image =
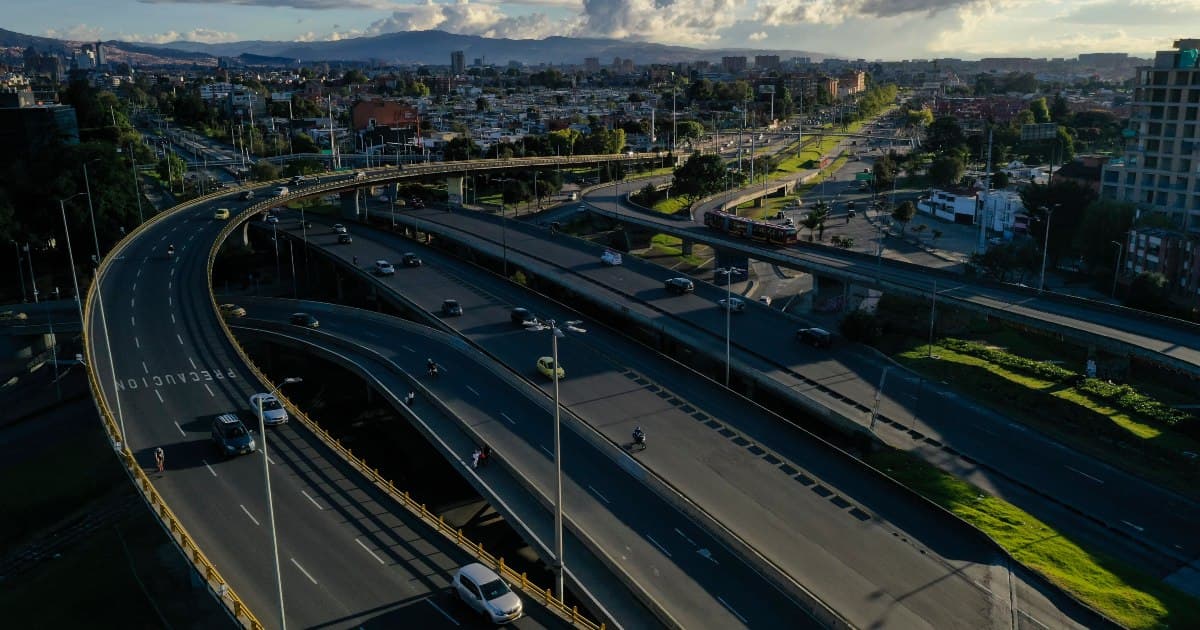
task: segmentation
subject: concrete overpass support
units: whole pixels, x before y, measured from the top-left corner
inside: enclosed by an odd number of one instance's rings
[[[340,197],[341,217],[348,220],[358,220],[361,215],[359,192],[358,189],[340,192]]]
[[[464,177],[459,175],[448,175],[445,180],[448,194],[448,204],[453,207],[461,207],[464,199]]]

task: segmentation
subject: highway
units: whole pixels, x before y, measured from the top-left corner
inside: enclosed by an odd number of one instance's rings
[[[86,327],[91,340],[87,360],[103,385],[109,406],[119,412],[130,449],[150,472],[154,447],[162,447],[166,454],[166,473],[150,473],[155,486],[234,589],[268,627],[279,626],[261,455],[226,460],[216,455],[209,441],[210,421],[218,413],[247,410],[247,396],[263,388],[252,379],[219,327],[207,291],[206,263],[212,240],[224,223],[211,219],[215,206],[236,207],[227,198],[164,216],[127,242],[114,256],[98,287],[105,317],[101,319],[98,298]],[[307,432],[291,423],[269,431],[270,462],[288,625],[457,627],[474,622],[447,588],[454,569],[469,557],[384,497]],[[530,627],[560,627],[558,619],[527,601],[530,616],[519,624]],[[179,251],[173,260],[163,253],[171,242]]]
[[[635,456],[641,464],[674,487],[860,627],[1009,627],[1015,618],[1032,619],[1053,627],[1087,626],[1087,614],[1030,584],[1021,570],[1012,572],[992,546],[971,535],[945,535],[959,526],[780,419],[595,322],[584,319],[588,334],[566,336],[558,345],[566,376],[560,387],[565,406],[606,437],[614,448],[623,448],[635,423],[646,428],[651,447]],[[510,323],[509,308],[523,305],[542,317],[575,318],[571,310],[398,236],[354,226],[354,244],[338,245],[328,223],[315,221],[307,242],[347,265],[357,256],[364,277],[374,259],[398,261],[401,251],[418,251],[427,264],[416,268],[398,268],[395,275],[374,278],[419,308],[435,312],[444,298],[458,299],[465,314],[442,321],[545,389],[547,382],[532,369],[536,358],[549,352],[548,341]],[[323,315],[321,328],[367,346],[375,336],[398,338],[354,318],[327,323]],[[534,239],[517,229],[509,232],[510,259],[515,266],[525,266],[524,247],[552,257],[557,239]],[[667,536],[663,543],[674,555],[691,548],[685,536]],[[456,214],[434,211],[417,213],[423,220],[455,220]],[[277,225],[299,239],[298,221],[285,219]],[[586,264],[574,265],[563,274],[600,267],[591,257]],[[661,292],[661,282],[655,289],[634,291],[643,300]]]
[[[1177,562],[1188,562],[1200,553],[1193,527],[1200,518],[1200,505],[1092,458],[1070,450],[968,400],[961,399],[943,387],[922,383],[912,375],[893,372],[879,410],[887,425],[876,433],[887,443],[917,453],[987,489],[996,491],[1038,515],[1059,510],[1056,501],[1080,512],[1144,546]],[[494,217],[469,212],[409,211],[399,221],[441,226],[458,239],[498,251],[506,242],[510,261],[519,253],[560,269],[554,275],[648,318],[673,322],[685,335],[700,335],[713,345],[724,344],[725,318],[714,303],[725,295],[725,288],[699,282],[695,294],[673,298],[663,290],[661,281],[677,273],[627,257],[624,266],[613,268],[599,264],[599,249],[584,242],[511,220],[503,228]],[[840,409],[865,425],[882,370],[892,364],[852,343],[823,352],[796,343],[793,332],[803,324],[800,319],[751,302],[746,313],[735,315],[733,344],[736,359],[747,369],[765,374],[782,387]]]
[[[644,487],[626,454],[599,452],[568,420],[562,434],[565,516],[572,530],[583,530],[668,612],[681,627],[817,627],[783,594],[732,555],[700,525]],[[543,497],[553,497],[554,483],[552,406],[542,392],[532,387],[517,388],[510,384],[512,373],[487,366],[491,359],[479,353],[469,354],[444,343],[434,343],[407,321],[331,304],[245,298],[238,303],[248,310],[247,320],[264,319],[284,323],[291,312],[302,311],[315,315],[321,323],[317,333],[300,336],[304,342],[352,357],[362,374],[376,380],[398,400],[412,387],[403,372],[422,373],[427,356],[437,360],[441,375],[435,379],[422,375],[421,387],[435,395],[495,450],[495,456],[522,478],[532,480]],[[505,327],[510,336],[523,336],[526,343],[532,341],[528,332]],[[682,549],[680,537],[687,537],[692,547]]]

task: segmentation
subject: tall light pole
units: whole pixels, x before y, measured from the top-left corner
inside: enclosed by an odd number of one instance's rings
[[[52,359],[56,392],[56,398],[61,401],[61,387],[59,381],[59,377],[57,361],[57,339],[54,333],[52,313],[51,309],[47,308],[46,312],[50,338],[50,347],[52,354]],[[26,247],[27,259],[30,271],[33,295],[36,303],[38,302],[38,291],[36,283],[36,277],[34,272],[31,247],[27,243]]]
[[[1044,291],[1044,286],[1047,256],[1048,250],[1048,239],[1050,230],[1053,211],[1061,205],[1055,204],[1049,208],[1044,206],[1041,208],[1046,214],[1045,219],[1043,252],[1038,290],[1039,294]]]
[[[97,305],[100,316],[106,351],[110,366],[116,410],[120,426],[121,449],[127,448],[127,441],[122,408],[117,381],[115,362],[113,358],[111,343],[103,300],[102,282],[99,274],[99,270],[102,260],[102,256],[98,240],[98,235],[88,176],[87,163],[83,163],[87,193],[90,219],[95,249],[94,255],[96,266],[94,281],[96,290]],[[81,327],[87,324],[81,321]]]
[[[1118,254],[1116,266],[1114,270],[1114,275],[1111,295],[1115,300],[1115,294],[1121,269],[1121,264],[1124,246],[1121,242],[1115,241],[1111,241],[1111,244],[1117,247]]]
[[[725,274],[726,294],[725,306],[726,314],[725,371],[724,378],[725,385],[728,389],[730,383],[731,365],[731,317],[732,311],[731,296],[731,290],[730,286],[736,273],[745,273],[746,270],[736,267],[714,268],[715,273],[721,273]]]
[[[263,407],[263,397],[258,397],[258,414],[264,475],[266,492],[268,501],[268,512],[273,551],[274,568],[276,581],[279,612],[280,630],[286,630],[286,623],[277,533],[270,479],[269,461],[267,449],[267,438],[266,434]],[[288,377],[272,388],[268,395],[274,397],[283,386],[288,384],[302,382],[302,377]]]
[[[65,201],[80,195],[87,194],[81,192],[59,200],[61,213],[68,252],[74,289],[75,298],[79,310],[81,325],[83,325],[83,310],[82,303],[73,254],[72,244],[67,219],[65,212]]]
[[[673,70],[671,74],[672,100],[672,132],[671,151],[672,155],[675,155],[677,147],[677,127],[676,104],[676,92],[675,73]]]
[[[22,293],[22,302],[27,302],[27,297],[24,279],[24,273],[20,266],[21,260],[20,246],[14,239],[12,242],[16,253],[18,274],[19,274]]]
[[[550,330],[552,339],[552,367],[554,410],[554,452],[556,483],[555,508],[555,563],[557,595],[561,600],[565,595],[565,566],[563,560],[563,510],[562,489],[563,485],[561,447],[561,411],[559,391],[559,380],[558,339],[565,336],[564,330],[557,326],[555,320],[549,319],[545,323],[539,322],[529,325],[528,329],[536,332]],[[571,332],[581,334],[586,333],[586,329],[579,327],[581,320],[566,321],[563,328]]]

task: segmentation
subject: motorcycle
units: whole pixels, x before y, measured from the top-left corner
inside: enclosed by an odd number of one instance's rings
[[[644,450],[647,446],[646,441],[646,437],[643,432],[633,433],[633,442],[630,448],[635,448],[640,450]]]

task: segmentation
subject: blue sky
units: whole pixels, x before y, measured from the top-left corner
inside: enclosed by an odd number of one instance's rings
[[[114,39],[157,42],[184,40],[215,42],[250,40],[325,40],[374,35],[396,31],[433,29],[490,37],[541,38],[553,35],[609,37],[709,48],[739,47],[812,51],[854,58],[887,59],[1000,56],[1072,57],[1082,52],[1128,52],[1143,56],[1169,47],[1175,38],[1200,37],[1200,9],[1180,0],[526,0],[517,2],[492,0],[5,0],[3,29],[73,40]]]

